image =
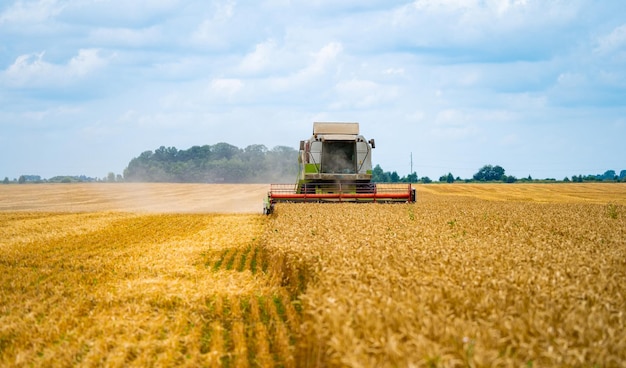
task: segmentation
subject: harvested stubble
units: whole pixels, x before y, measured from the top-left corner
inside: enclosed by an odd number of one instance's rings
[[[626,263],[626,207],[610,204],[613,216],[607,213],[607,205],[579,203],[543,203],[490,201],[467,197],[434,195],[420,190],[418,203],[402,205],[308,204],[280,204],[267,230],[267,250],[273,255],[271,269],[282,269],[284,282],[297,290],[304,276],[306,289],[302,288],[303,330],[297,357],[301,366],[371,366],[381,367],[412,366],[623,366],[626,362]]]
[[[246,367],[282,365],[293,366],[293,347],[299,323],[287,318],[297,319],[290,295],[262,270],[268,264],[260,240],[266,221],[265,217],[245,215],[145,215],[122,213],[0,213],[0,366],[226,366]],[[287,308],[279,314],[269,301],[275,299]],[[229,260],[219,262],[223,254]]]

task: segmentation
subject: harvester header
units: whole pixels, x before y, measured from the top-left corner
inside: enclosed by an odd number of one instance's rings
[[[372,149],[376,148],[374,139],[367,140],[360,134],[358,122],[313,122],[313,135],[307,140],[300,141],[299,158],[299,173],[295,184],[272,184],[265,202],[264,212],[268,214],[272,213],[276,202],[341,202],[345,201],[358,202],[415,202],[415,191],[410,184],[376,184],[372,182]]]

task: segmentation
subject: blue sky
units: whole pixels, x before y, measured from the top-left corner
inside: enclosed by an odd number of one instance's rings
[[[485,164],[502,165],[508,175],[558,178],[626,169],[626,2],[619,0],[428,0],[406,1],[372,0],[277,0],[255,1],[155,0],[3,0],[0,9],[0,177],[76,175],[103,177],[109,172],[122,173],[130,160],[144,151],[171,145],[183,150],[192,146],[227,142],[242,148],[252,144],[296,146],[311,135],[313,121],[358,121],[365,137],[377,139],[373,162],[402,175],[410,173],[410,156],[417,174],[435,179],[446,173],[469,178]]]

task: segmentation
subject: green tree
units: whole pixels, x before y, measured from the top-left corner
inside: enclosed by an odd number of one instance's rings
[[[5,177],[3,181],[3,184],[9,184],[9,182],[10,182],[8,177]]]
[[[500,166],[485,165],[473,176],[474,180],[481,181],[501,181],[506,171]]]
[[[618,178],[615,171],[613,170],[607,170],[602,176],[602,180],[607,181],[617,181],[618,179]]]
[[[504,175],[502,177],[502,181],[504,181],[506,183],[514,183],[518,180],[517,179],[515,176],[511,175],[508,176]]]
[[[384,172],[380,165],[378,164],[373,168],[372,173],[372,181],[375,182],[384,182],[385,180],[384,176]]]
[[[390,176],[390,180],[392,183],[396,183],[400,181],[400,178],[397,172],[395,171],[393,171]]]
[[[416,172],[414,172],[406,176],[406,182],[411,183],[416,183],[418,180],[418,176]]]
[[[440,182],[452,183],[455,181],[454,177],[451,173],[447,173],[449,174],[442,175],[439,179]]]
[[[124,172],[123,178],[116,178],[117,181],[125,181],[170,182],[213,182],[217,181],[234,182],[245,182],[292,181],[297,175],[297,151],[290,147],[278,146],[269,151],[264,145],[251,145],[242,150],[227,143],[219,143],[213,146],[194,146],[186,150],[178,150],[174,147],[161,146],[155,152],[146,151],[130,161]]]
[[[240,149],[228,143],[220,142],[213,146],[211,150],[214,155],[214,160],[224,159],[228,160],[239,154]]]

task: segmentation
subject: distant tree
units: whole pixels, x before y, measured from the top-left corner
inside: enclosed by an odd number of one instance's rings
[[[242,158],[245,161],[251,161],[258,164],[262,162],[268,150],[266,146],[261,144],[253,144],[255,145],[250,145],[246,147],[243,151]]]
[[[607,181],[611,181],[616,180],[616,172],[613,170],[607,170],[602,176],[602,180]]]
[[[425,176],[420,179],[420,180],[422,183],[427,184],[432,183],[432,180],[427,176]]]
[[[154,159],[158,161],[172,161],[176,160],[177,150],[175,147],[170,147],[160,146],[154,153]]]
[[[399,182],[400,181],[400,177],[398,173],[395,171],[393,171],[390,176],[390,182],[395,183]]]
[[[133,182],[141,181],[150,182],[283,182],[295,180],[298,166],[297,157],[298,151],[290,147],[278,146],[269,151],[264,145],[252,145],[243,150],[227,143],[219,143],[213,146],[194,146],[186,150],[178,150],[174,147],[161,146],[155,152],[146,151],[130,161],[121,178],[117,176],[114,180]]]
[[[450,173],[442,175],[439,179],[440,182],[452,183],[455,181],[454,176]]]
[[[109,182],[115,182],[115,173],[111,172],[109,172],[107,176],[107,177],[106,181]]]
[[[416,183],[418,180],[418,176],[416,172],[414,172],[406,176],[406,182],[411,183]]]
[[[378,164],[373,168],[372,173],[372,181],[375,182],[382,182],[384,178],[384,172],[380,165]]]
[[[494,166],[490,165],[485,165],[473,176],[474,180],[481,181],[501,181],[506,171],[502,167],[498,165]]]
[[[224,159],[228,160],[232,158],[237,155],[241,151],[237,147],[227,143],[222,142],[218,143],[212,147],[212,153],[215,155],[214,160]]]
[[[502,177],[502,181],[504,181],[506,183],[514,183],[518,180],[517,179],[516,177],[511,175],[509,176],[503,175]]]
[[[567,177],[566,176],[563,180],[563,182],[570,182],[570,179]]]
[[[372,180],[373,182],[384,183],[392,182],[392,173],[388,172],[386,172],[382,169],[380,165],[376,165],[372,171]],[[396,172],[397,179],[399,180],[399,176]]]
[[[9,184],[10,182],[8,177],[5,177],[3,181],[3,184]]]
[[[626,170],[621,170],[619,176],[620,181],[624,181],[626,178]]]
[[[123,176],[121,174],[117,174],[116,177],[116,182],[123,182],[124,180]]]

